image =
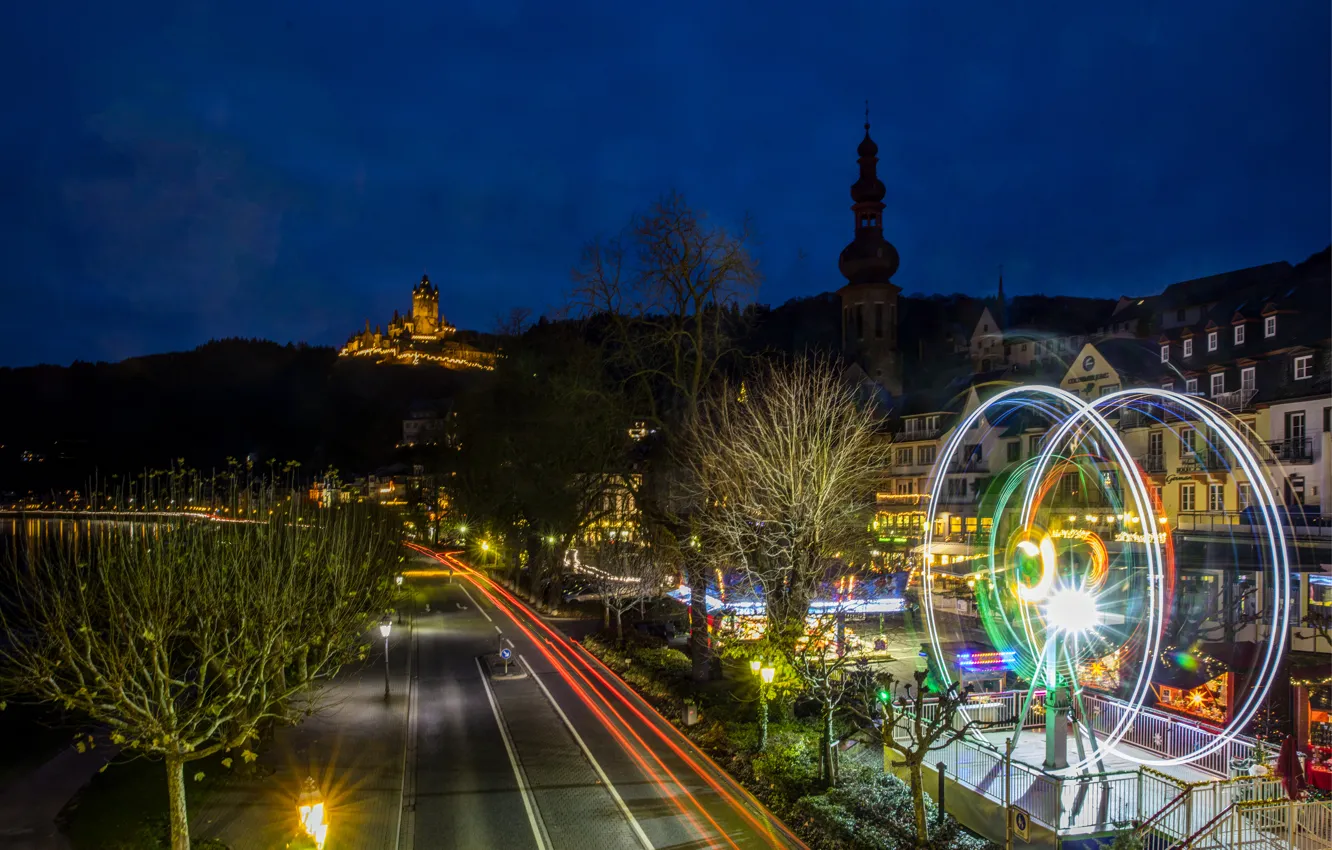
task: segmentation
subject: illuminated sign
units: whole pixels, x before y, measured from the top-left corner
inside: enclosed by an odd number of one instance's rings
[[[973,670],[986,669],[1005,668],[1015,660],[1015,651],[1003,651],[968,653],[960,653],[955,656],[955,663],[961,668]]]

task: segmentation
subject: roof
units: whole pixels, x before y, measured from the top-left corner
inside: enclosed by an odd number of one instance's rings
[[[1289,262],[1280,261],[1171,284],[1158,297],[1158,309],[1170,309],[1208,303],[1223,298],[1232,293],[1285,276],[1293,269]]]

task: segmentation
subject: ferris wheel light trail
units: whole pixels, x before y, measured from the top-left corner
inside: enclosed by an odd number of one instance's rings
[[[1044,608],[1047,624],[1058,632],[1074,635],[1094,631],[1101,621],[1101,616],[1094,596],[1084,590],[1067,588],[1054,591]]]
[[[1002,390],[962,418],[935,459],[926,511],[922,598],[929,644],[937,663],[943,664],[931,589],[936,516],[947,468],[974,427],[995,427],[1009,411],[1035,412],[1051,421],[1038,454],[1014,470],[1018,476],[1003,488],[989,527],[987,595],[977,600],[997,606],[995,625],[1016,652],[1022,676],[1057,683],[1066,677],[1080,693],[1078,666],[1089,651],[1104,652],[1107,646],[1133,647],[1139,660],[1125,711],[1119,712],[1112,729],[1098,729],[1099,746],[1143,765],[1166,766],[1193,762],[1228,745],[1253,718],[1271,688],[1288,636],[1291,596],[1291,571],[1277,495],[1273,491],[1263,462],[1250,445],[1254,435],[1213,403],[1164,390],[1142,389],[1115,391],[1091,402],[1055,387],[1027,386]],[[1255,672],[1255,683],[1220,732],[1183,757],[1150,759],[1117,748],[1144,709],[1162,648],[1174,551],[1160,506],[1153,500],[1145,475],[1108,418],[1123,410],[1145,413],[1158,424],[1178,423],[1206,434],[1205,450],[1225,453],[1232,469],[1249,481],[1254,491],[1260,553],[1269,567],[1273,595],[1266,647]],[[1035,521],[1038,509],[1048,521],[1051,508],[1042,504],[1053,482],[1076,457],[1092,477],[1108,466],[1122,476],[1127,513],[1140,527],[1126,543],[1142,544],[1125,563],[1125,547],[1117,547],[1118,570],[1146,567],[1136,579],[1144,585],[1131,602],[1121,595],[1130,590],[1129,576],[1105,589],[1110,566],[1104,540],[1093,529],[1047,528]],[[1072,580],[1058,577],[1062,556],[1056,552],[1051,530],[1063,540],[1078,540],[1090,557],[1090,568],[1080,578],[1071,551]],[[1014,502],[1023,539],[1011,547],[996,547],[1004,503],[1019,489],[1024,494]],[[1040,561],[1040,580],[1029,586],[1023,577],[1036,575],[1023,561]],[[1120,630],[1134,605],[1135,632]],[[1095,753],[1072,767],[1076,770],[1100,758]],[[1006,552],[1009,560],[1001,570],[996,557]],[[1052,652],[1056,642],[1064,652]]]

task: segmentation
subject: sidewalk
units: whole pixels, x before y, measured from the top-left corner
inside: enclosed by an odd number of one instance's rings
[[[281,730],[258,762],[275,772],[261,779],[233,779],[213,791],[198,809],[191,811],[192,838],[218,838],[234,850],[281,850],[298,830],[296,800],[306,776],[314,777],[325,799],[329,830],[326,850],[345,848],[394,848],[399,828],[408,695],[406,674],[412,629],[405,623],[394,627],[390,641],[391,699],[384,701],[383,642],[374,628],[369,659],[359,667],[346,669],[324,692],[323,709],[299,725]]]
[[[68,850],[69,844],[53,820],[73,795],[97,773],[118,751],[114,748],[99,748],[82,753],[70,749],[64,750],[30,773],[17,777],[0,791],[0,845],[9,850]]]

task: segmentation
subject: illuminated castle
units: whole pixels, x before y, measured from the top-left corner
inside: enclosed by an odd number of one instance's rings
[[[368,319],[363,331],[352,336],[340,352],[342,356],[372,357],[383,363],[430,364],[457,369],[475,368],[489,370],[494,368],[495,354],[482,351],[452,338],[457,329],[441,317],[439,310],[439,290],[425,274],[412,290],[412,307],[410,316],[401,316],[396,309],[385,334],[378,325],[372,330]]]

